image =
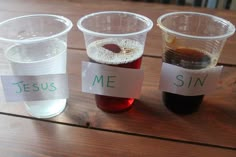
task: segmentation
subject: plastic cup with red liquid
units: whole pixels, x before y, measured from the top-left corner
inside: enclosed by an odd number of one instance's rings
[[[153,22],[148,18],[144,16],[134,13],[119,11],[106,11],[104,12],[99,12],[90,14],[83,17],[78,21],[77,25],[79,29],[83,32],[87,50],[87,54],[91,62],[111,66],[126,68],[136,69],[140,69],[142,58],[142,56],[145,44],[147,32],[152,28]],[[135,99],[131,97],[116,97],[112,96],[95,94],[95,98],[97,106],[102,110],[108,112],[121,112],[127,110],[132,106]]]

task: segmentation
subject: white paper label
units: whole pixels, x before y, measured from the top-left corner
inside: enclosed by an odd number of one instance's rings
[[[99,64],[88,62],[82,62],[82,91],[88,93],[103,95],[110,96],[128,98],[139,98],[141,92],[142,84],[144,76],[143,70],[139,69],[133,69],[110,66]]]
[[[215,90],[222,70],[223,66],[218,66],[211,68],[196,70],[187,69],[173,65],[165,63],[162,64],[160,83],[160,90],[167,92],[183,95],[187,96],[191,96],[207,94]]]
[[[29,76],[20,76],[16,75],[10,76],[1,76],[2,86],[3,84],[4,93],[6,100],[11,102],[18,101],[34,101],[45,100],[60,99],[64,99],[69,97],[68,82],[67,74],[53,74],[51,75]]]

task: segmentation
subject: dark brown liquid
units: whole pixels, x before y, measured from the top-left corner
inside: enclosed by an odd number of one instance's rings
[[[210,63],[211,65],[211,58],[207,55],[204,53],[200,52],[196,50],[185,48],[181,48],[174,50],[170,50],[170,49],[165,52],[163,60],[167,63],[179,66],[184,68],[191,69],[201,69],[206,68]],[[164,103],[167,107],[169,109],[174,112],[178,114],[189,114],[194,112],[198,110],[199,107],[202,102],[204,95],[192,96],[185,96],[171,93],[167,92],[163,92],[163,99]]]

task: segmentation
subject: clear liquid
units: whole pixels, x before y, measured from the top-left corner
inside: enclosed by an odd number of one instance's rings
[[[66,43],[59,40],[49,40],[49,41],[38,43],[23,44],[19,45],[14,45],[7,50],[5,54],[8,59],[9,60],[13,62],[20,63],[31,63],[40,62],[51,58],[56,56],[61,53],[66,52]]]
[[[11,47],[7,50],[5,54],[6,58],[10,61],[13,72],[16,75],[40,75],[53,74],[66,73],[66,45],[63,41],[56,40],[49,41],[40,43],[20,45],[15,45]],[[31,101],[26,101],[25,104],[26,108],[30,115],[39,118],[50,118],[59,114],[63,111],[66,105],[66,99],[59,99],[55,100]]]

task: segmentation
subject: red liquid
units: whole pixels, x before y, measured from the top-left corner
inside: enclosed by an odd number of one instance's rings
[[[108,39],[104,40],[105,45],[98,44],[97,46],[95,42],[90,48],[88,52],[89,52],[89,56],[91,61],[97,63],[104,64],[104,63],[109,66],[114,66],[118,67],[135,69],[139,69],[141,65],[142,57],[143,56],[139,57],[140,53],[142,53],[142,45],[137,46],[135,41],[125,39],[121,41],[114,39],[115,40],[111,39],[110,38],[111,42],[106,42],[110,40]],[[109,96],[99,95],[95,95],[95,98],[97,106],[98,107],[102,110],[106,112],[113,112],[113,113],[125,111],[131,108],[132,105],[134,101],[134,98],[124,98]],[[122,57],[117,59],[113,62],[109,57],[106,57],[106,53],[104,53],[103,48],[112,52],[109,55],[119,56]],[[123,42],[123,47],[118,46],[115,42]],[[101,59],[101,62],[96,61]],[[135,44],[135,49],[133,48],[134,46],[133,44]],[[101,43],[103,41],[101,41],[97,43]],[[125,59],[126,63],[123,63]],[[127,79],[129,79],[129,76],[127,76]],[[128,54],[128,53],[132,53],[133,54]],[[121,61],[118,60],[121,59]],[[121,62],[121,64],[118,63]]]
[[[201,69],[206,68],[210,63],[211,65],[211,60],[210,56],[209,56],[204,53],[200,52],[196,50],[185,48],[178,48],[180,49],[172,50],[167,50],[165,53],[164,58],[164,62],[180,66],[184,68],[191,69]],[[180,114],[189,114],[194,112],[198,110],[200,105],[202,102],[204,95],[192,96],[187,96],[175,94],[167,92],[163,92],[163,99],[164,103],[167,107],[169,109],[175,113]]]
[[[121,112],[128,110],[131,108],[134,101],[134,98],[123,98],[108,96],[99,95],[95,95],[95,98],[97,106],[102,110],[106,112],[110,112],[114,113]],[[141,57],[136,60],[132,62],[124,64],[114,65],[109,65],[112,66],[122,67],[125,68],[140,69],[141,65],[142,57]]]

